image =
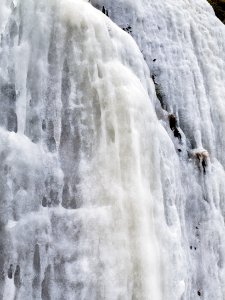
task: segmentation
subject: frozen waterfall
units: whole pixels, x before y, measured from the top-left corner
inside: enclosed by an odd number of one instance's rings
[[[210,5],[203,0],[0,0],[0,264],[0,300],[220,300],[225,300],[225,54],[225,27],[216,17]]]

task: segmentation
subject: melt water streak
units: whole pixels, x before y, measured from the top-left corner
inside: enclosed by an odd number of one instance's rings
[[[0,183],[1,201],[1,251],[0,258],[1,278],[0,298],[6,300],[55,299],[62,300],[85,299],[90,300],[111,299],[163,299],[160,277],[161,268],[158,245],[155,233],[154,201],[158,201],[158,206],[162,208],[163,193],[159,173],[155,172],[160,164],[158,154],[162,145],[177,159],[173,144],[157,119],[154,108],[155,93],[148,69],[134,40],[89,3],[82,1],[45,1],[23,0],[17,1],[1,1],[0,8],[1,41],[0,56],[0,139],[1,179]]]

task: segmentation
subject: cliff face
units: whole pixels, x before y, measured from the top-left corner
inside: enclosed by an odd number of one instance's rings
[[[0,1],[0,251],[0,299],[89,300],[224,300],[225,290],[225,159],[224,155],[225,143],[225,27],[215,16],[211,6],[204,0],[115,0],[39,0]]]

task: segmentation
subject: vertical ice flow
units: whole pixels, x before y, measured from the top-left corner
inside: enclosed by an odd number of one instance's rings
[[[225,30],[205,0],[157,0],[122,1],[98,0],[87,1],[77,0],[2,0],[0,6],[0,224],[0,300],[28,300],[32,299],[53,300],[192,300],[200,298],[208,300],[225,300],[225,232],[224,227],[225,205],[224,140],[225,115],[224,92]]]

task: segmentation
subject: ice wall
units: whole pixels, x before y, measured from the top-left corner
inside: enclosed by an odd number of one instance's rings
[[[225,108],[223,103],[225,50],[225,30],[205,0],[167,0],[112,1],[54,0],[1,0],[0,5],[0,173],[0,299],[87,300],[164,300],[225,299],[225,285],[224,174],[224,128]]]
[[[225,76],[224,70],[225,56],[225,27],[215,16],[213,10],[205,0],[191,1],[125,1],[93,0],[92,4],[101,10],[103,6],[110,18],[124,30],[134,37],[149,67],[159,101],[164,113],[159,112],[157,102],[156,109],[160,121],[170,135],[179,154],[179,166],[169,159],[170,163],[164,159],[170,156],[168,152],[161,154],[161,172],[164,195],[164,211],[170,233],[166,242],[164,235],[158,234],[160,240],[161,258],[163,258],[166,249],[170,249],[169,260],[164,261],[164,266],[168,265],[166,284],[164,299],[180,299],[176,293],[171,297],[171,290],[175,290],[173,285],[183,278],[185,289],[182,299],[224,299],[225,289],[224,256],[225,252],[224,243],[224,138],[224,121],[225,105],[224,98],[225,88],[224,84]],[[175,116],[177,122],[176,126],[163,118],[166,112]],[[208,157],[207,168],[201,155]],[[174,212],[178,212],[178,219],[174,218]],[[178,174],[179,179],[174,177],[174,173]],[[182,247],[183,254],[177,247]],[[199,162],[201,171],[197,170]]]

